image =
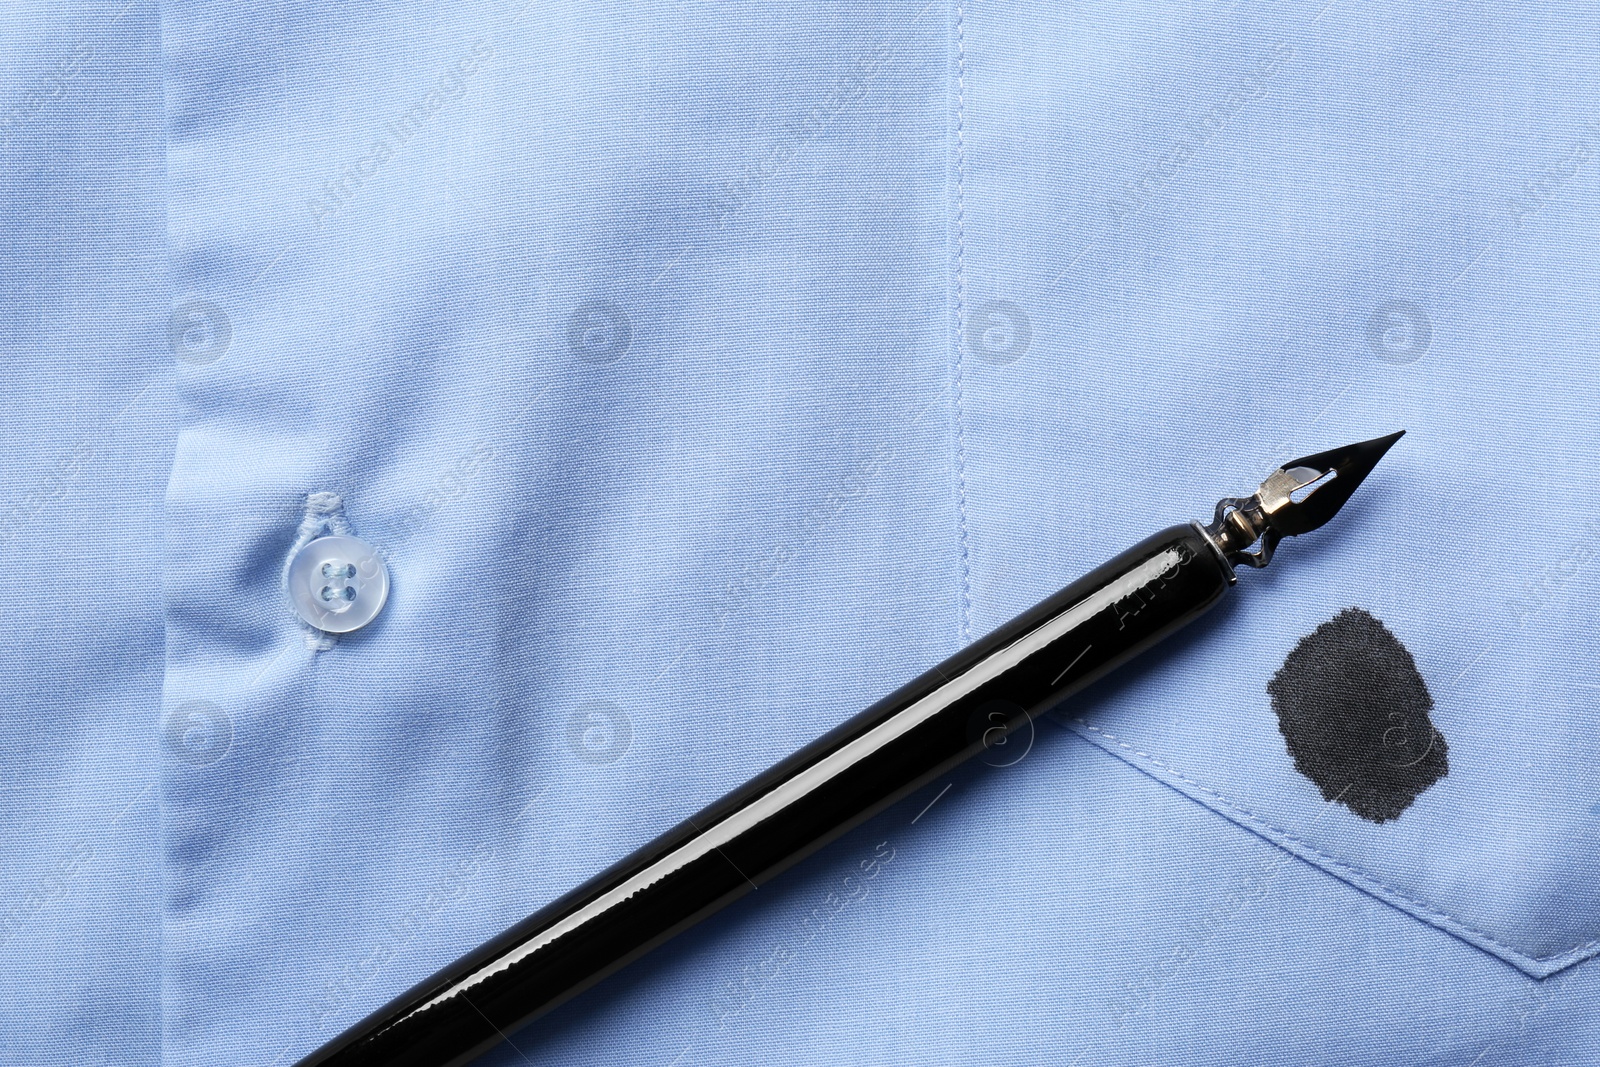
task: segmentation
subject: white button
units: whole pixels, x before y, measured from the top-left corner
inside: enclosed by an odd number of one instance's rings
[[[289,594],[296,614],[307,623],[325,632],[346,633],[359,629],[373,620],[383,607],[388,593],[389,581],[386,565],[371,545],[355,537],[332,535],[312,540],[299,551],[290,564],[288,575]]]

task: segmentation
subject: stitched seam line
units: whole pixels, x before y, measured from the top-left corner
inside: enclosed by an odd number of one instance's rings
[[[1306,852],[1316,856],[1329,867],[1411,906],[1423,913],[1493,944],[1518,958],[1544,964],[1564,960],[1600,945],[1600,940],[1592,940],[1544,957],[1536,957],[1501,941],[1489,933],[1471,926],[1428,902],[1408,896],[1360,869],[1335,858],[1300,838],[1268,822],[1248,809],[1191,779],[1163,760],[1123,741],[1106,731],[1079,718],[1073,724],[1103,737],[1120,748],[1135,754],[1232,812],[1244,823],[1267,832],[1273,837],[1294,843]]]
[[[964,420],[964,365],[967,312],[966,308],[964,187],[965,175],[964,125],[966,98],[966,62],[963,0],[957,0],[955,11],[955,31],[957,50],[957,106],[955,128],[956,182],[956,250],[955,293],[956,329],[953,384],[954,388],[955,459],[956,469],[961,598],[960,603],[959,635],[963,644],[971,641],[971,570],[967,496],[965,427]]]

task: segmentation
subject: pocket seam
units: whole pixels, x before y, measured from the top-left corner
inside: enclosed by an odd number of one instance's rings
[[[1333,857],[1232,800],[1196,782],[1165,761],[1130,744],[1081,718],[1065,721],[1066,726],[1085,740],[1143,770],[1139,763],[1111,749],[1111,745],[1141,758],[1160,772],[1146,771],[1158,780],[1176,779],[1190,788],[1172,787],[1231,819],[1252,832],[1335,875],[1360,890],[1496,956],[1537,978],[1545,977],[1600,952],[1600,939],[1588,941],[1548,956],[1534,957],[1472,926],[1429,903],[1406,895],[1361,869]]]

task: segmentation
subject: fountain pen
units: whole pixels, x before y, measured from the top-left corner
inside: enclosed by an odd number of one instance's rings
[[[468,1063],[541,1015],[735,900],[1002,738],[1208,611],[1235,584],[1235,566],[1266,567],[1282,537],[1304,534],[1327,524],[1403,432],[1291,460],[1270,474],[1251,496],[1220,500],[1211,522],[1174,525],[1140,542],[889,695],[384,1006],[299,1063],[299,1067],[454,1067]]]

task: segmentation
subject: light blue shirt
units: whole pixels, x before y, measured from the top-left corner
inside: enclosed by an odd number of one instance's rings
[[[940,782],[527,1030],[488,1064],[1592,1064],[1600,1061],[1600,744],[1595,725],[1600,514],[1593,489],[1600,393],[1600,15],[1583,4],[922,2],[765,5],[496,0],[342,5],[110,0],[12,4],[0,25],[0,669],[10,710],[0,740],[0,1064],[288,1065],[372,1009],[1134,540],[1250,488],[1283,459],[1404,428],[1410,432],[1332,527],[1292,542],[1206,623],[994,754]],[[1299,640],[1350,606],[1376,617],[1414,657],[1450,767],[1396,819],[1368,821],[1296,770],[1266,687]],[[370,626],[332,639],[295,616],[283,577],[297,544],[337,529],[382,554],[393,588]]]

